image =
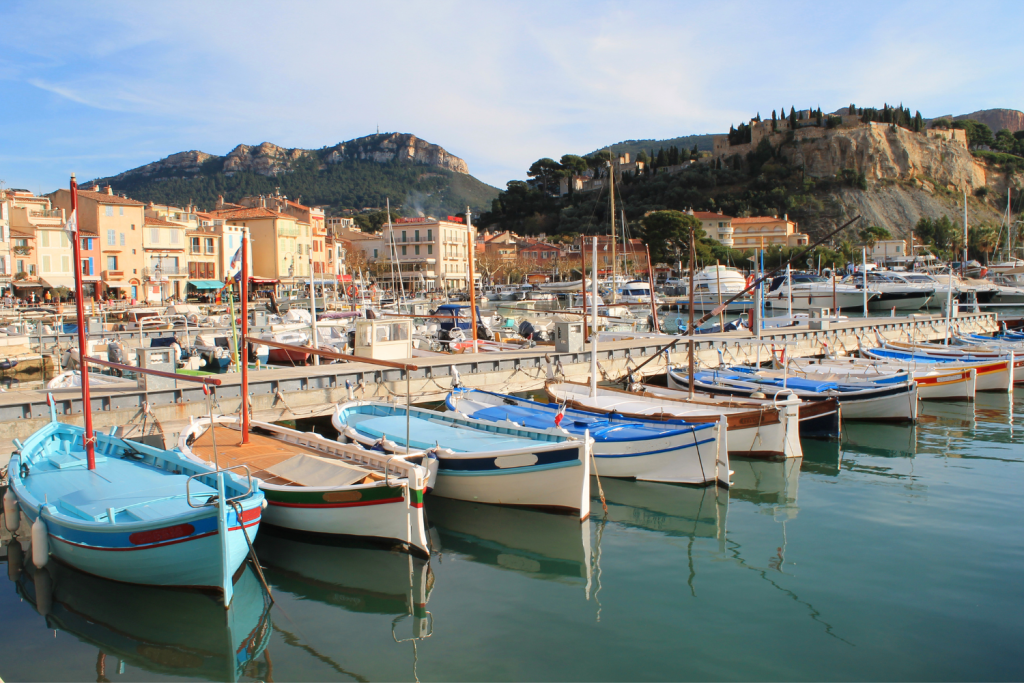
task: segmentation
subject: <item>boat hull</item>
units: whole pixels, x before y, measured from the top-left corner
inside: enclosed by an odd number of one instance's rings
[[[366,491],[337,492],[330,488],[297,490],[265,484],[263,488],[268,504],[264,517],[265,523],[286,529],[321,535],[358,537],[385,542],[406,542],[424,556],[429,553],[423,518],[423,491],[401,487],[367,487]]]

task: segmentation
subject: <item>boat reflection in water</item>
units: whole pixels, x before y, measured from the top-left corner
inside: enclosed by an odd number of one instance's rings
[[[608,506],[608,520],[625,526],[645,529],[670,536],[717,539],[724,550],[729,499],[729,491],[718,486],[702,487],[678,486],[660,483],[633,481],[618,479],[601,479],[602,486]],[[602,512],[598,501],[591,517],[600,518]]]
[[[266,677],[267,662],[257,660],[267,647],[272,631],[269,601],[252,569],[244,565],[236,582],[232,605],[227,611],[217,595],[204,592],[117,583],[82,573],[58,562],[51,562],[39,570],[31,563],[31,552],[14,540],[7,546],[8,574],[22,598],[32,604],[44,619],[46,628],[63,631],[100,650],[95,670],[101,678],[116,672],[107,670],[107,658],[116,659],[121,673],[125,664],[156,674],[219,681],[236,681],[241,678],[262,679]],[[82,671],[82,680],[93,677],[93,672]]]
[[[860,422],[850,421],[843,424],[842,446],[846,451],[885,457],[913,458],[917,451],[917,425],[913,423]],[[927,411],[948,409],[958,404],[934,402],[922,402],[923,408],[919,413],[919,420]]]
[[[394,553],[376,546],[355,541],[324,538],[297,540],[292,533],[268,527],[262,530],[254,545],[268,581],[273,587],[305,599],[339,607],[349,612],[388,615],[394,615],[396,626],[408,616],[413,616],[412,637],[417,639],[429,637],[432,627],[431,618],[426,608],[434,578],[427,560],[405,553]]]
[[[840,440],[831,440],[807,439],[802,442],[803,462],[800,469],[804,472],[829,476],[838,476],[843,467],[843,449]]]
[[[434,553],[457,553],[469,560],[528,575],[534,578],[581,585],[589,596],[591,578],[590,551],[591,524],[589,520],[582,523],[574,516],[556,515],[527,509],[503,507],[429,496],[426,500],[426,509]]]
[[[797,502],[797,495],[802,458],[789,458],[782,460],[771,460],[738,457],[729,459],[733,472],[731,478],[730,497],[758,504],[772,504],[775,518],[794,519],[799,509]]]

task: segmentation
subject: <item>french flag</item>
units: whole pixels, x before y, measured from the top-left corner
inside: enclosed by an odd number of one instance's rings
[[[556,427],[560,427],[560,424],[564,417],[565,409],[565,404],[562,404],[559,409],[554,419],[554,424],[555,422]]]

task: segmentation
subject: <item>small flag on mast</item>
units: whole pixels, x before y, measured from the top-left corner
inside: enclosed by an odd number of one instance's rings
[[[73,176],[70,185],[70,189],[72,196],[72,210],[64,226],[65,231],[71,235],[75,235],[78,231],[77,220],[77,183]]]
[[[562,404],[559,409],[554,419],[554,424],[555,422],[556,427],[560,427],[560,424],[563,419],[565,411],[565,404]]]

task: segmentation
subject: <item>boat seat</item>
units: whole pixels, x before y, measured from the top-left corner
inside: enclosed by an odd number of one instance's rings
[[[48,453],[45,459],[54,467],[58,469],[83,468],[87,466],[87,452],[82,448],[80,443],[73,443],[69,440],[61,439],[59,442],[59,449],[53,452]],[[104,462],[108,459],[97,451],[94,458],[97,463]]]
[[[122,482],[100,482],[97,478],[90,480],[90,484],[60,498],[60,506],[66,511],[87,520],[98,521],[106,517],[107,509],[124,510],[138,519],[148,521],[179,513],[188,506],[184,496],[187,477],[183,475],[167,475],[150,487],[135,489],[128,495]],[[196,480],[189,485],[190,492],[199,500],[216,493],[215,489]]]
[[[357,466],[336,460],[301,453],[265,469],[268,473],[288,480],[302,486],[315,487],[334,487],[349,486],[363,481],[366,477],[372,475],[371,471]]]

